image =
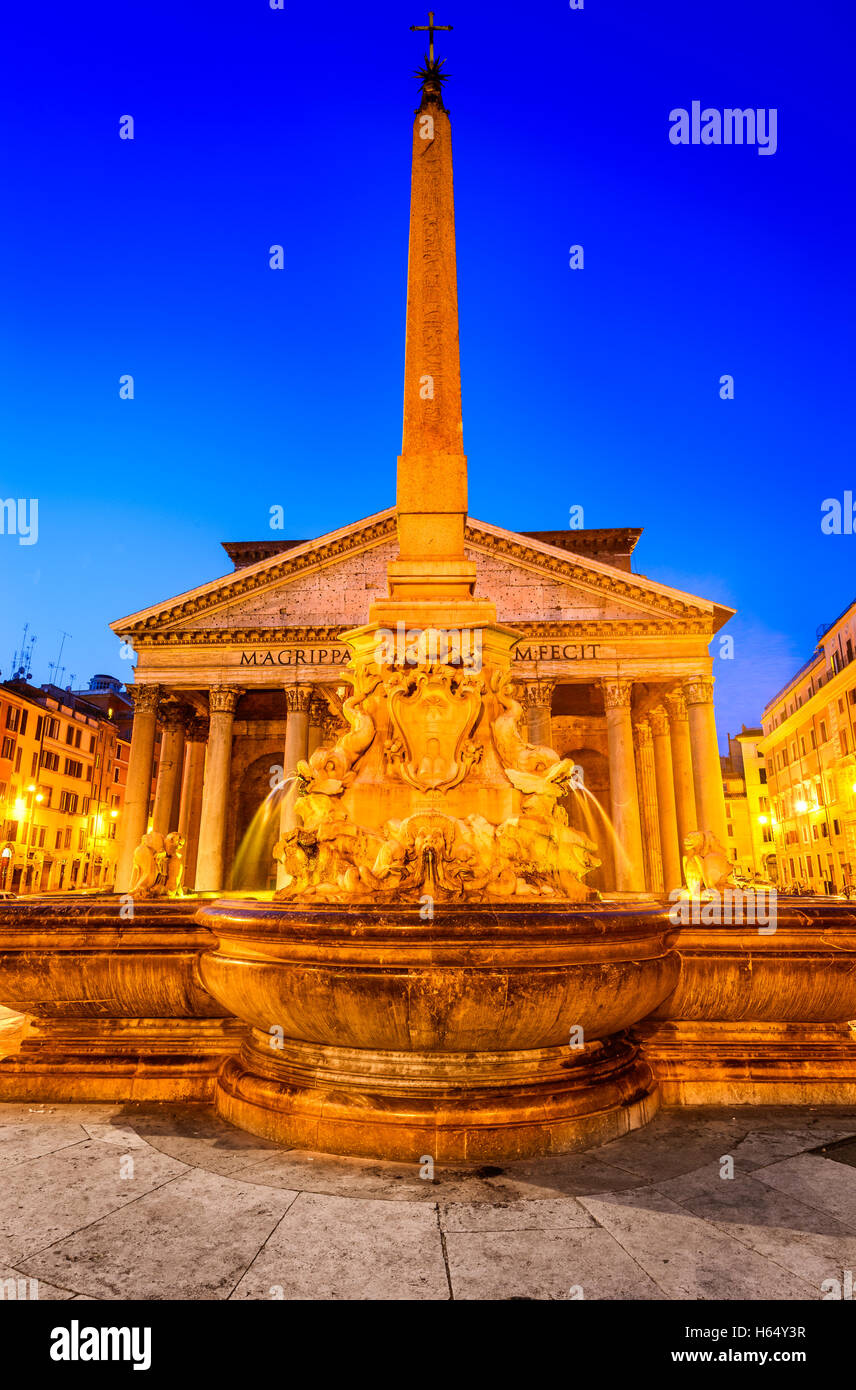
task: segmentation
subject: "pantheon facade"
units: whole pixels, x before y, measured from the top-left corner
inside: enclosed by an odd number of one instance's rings
[[[116,887],[129,888],[134,849],[148,829],[185,834],[185,883],[197,892],[273,888],[276,817],[269,818],[268,839],[249,867],[242,846],[281,766],[286,777],[319,745],[335,739],[342,727],[349,654],[340,634],[365,622],[370,603],[386,594],[386,566],[397,553],[394,508],[313,540],[224,543],[234,572],[116,622],[112,630],[136,649],[135,712]],[[633,572],[633,552],[641,533],[637,528],[516,533],[468,518],[466,525],[466,556],[477,564],[478,595],[495,601],[499,621],[521,633],[513,658],[530,741],[550,746],[577,765],[581,787],[566,800],[569,818],[596,838],[603,863],[587,880],[604,893],[667,892],[681,884],[681,839],[693,829],[711,830],[725,843],[725,811],[714,712],[710,641],[733,611]],[[153,806],[150,793],[157,729],[162,734]]]

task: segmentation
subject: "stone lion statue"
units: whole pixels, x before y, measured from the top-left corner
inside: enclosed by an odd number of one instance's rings
[[[684,851],[683,868],[686,885],[691,896],[698,896],[704,891],[718,893],[733,885],[732,866],[725,849],[714,834],[708,831],[694,831],[686,836],[683,843]]]
[[[144,835],[133,856],[133,871],[130,892],[134,897],[143,898],[180,895],[182,891],[183,871],[183,851],[186,838],[178,832],[172,832],[165,836],[153,830]]]

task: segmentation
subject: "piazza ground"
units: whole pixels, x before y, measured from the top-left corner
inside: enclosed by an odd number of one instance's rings
[[[419,1166],[340,1158],[280,1148],[228,1126],[204,1106],[5,1104],[0,1105],[0,1170],[5,1196],[0,1224],[0,1280],[37,1280],[39,1299],[83,1300],[521,1300],[665,1300],[822,1300],[856,1263],[856,1117],[822,1107],[663,1110],[647,1128],[584,1154],[470,1170],[436,1167],[433,1182],[420,1176]],[[722,1177],[725,1158],[733,1159],[733,1178]]]

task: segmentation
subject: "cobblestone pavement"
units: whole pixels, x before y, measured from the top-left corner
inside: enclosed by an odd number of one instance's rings
[[[856,1116],[841,1110],[790,1108],[664,1110],[647,1128],[584,1154],[473,1169],[436,1168],[432,1182],[417,1166],[338,1158],[280,1148],[232,1128],[203,1106],[1,1104],[0,1109],[0,1280],[37,1279],[40,1299],[569,1299],[823,1299],[856,1265]]]

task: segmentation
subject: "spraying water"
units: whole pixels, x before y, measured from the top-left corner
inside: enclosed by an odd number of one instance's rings
[[[238,847],[231,870],[229,885],[230,889],[271,889],[275,887],[276,866],[273,856],[274,845],[280,834],[281,819],[290,812],[296,797],[297,783],[294,773],[270,791],[256,811]]]

